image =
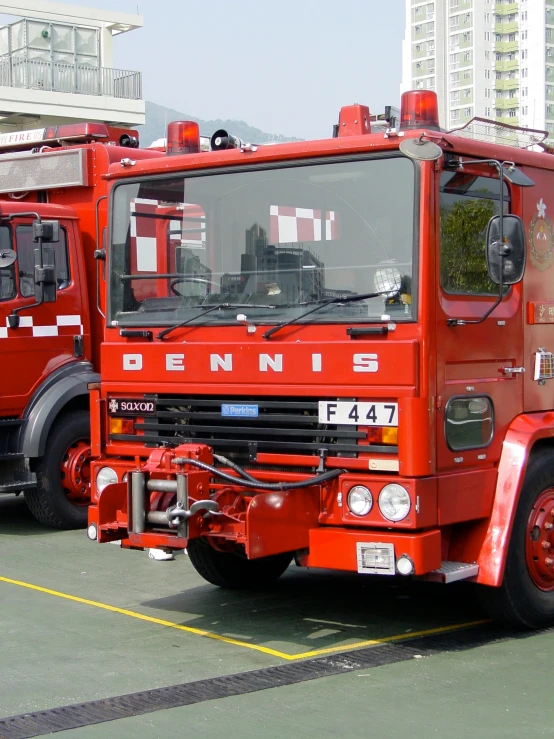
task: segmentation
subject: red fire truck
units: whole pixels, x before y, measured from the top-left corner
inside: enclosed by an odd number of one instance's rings
[[[183,123],[168,134],[170,157],[111,169],[107,327],[102,350],[101,383],[91,385],[92,489],[88,536],[100,542],[120,540],[125,548],[187,549],[192,564],[207,581],[226,588],[253,588],[275,581],[290,564],[387,576],[413,576],[448,582],[464,579],[477,583],[492,615],[531,628],[554,620],[554,355],[554,158],[543,143],[547,134],[477,119],[458,131],[444,132],[439,128],[435,93],[417,90],[404,95],[398,125],[374,127],[367,106],[343,107],[332,139],[267,147],[247,145],[222,131],[213,136],[211,153],[200,152],[197,127]]]
[[[161,156],[157,153],[138,150],[137,132],[96,123],[80,123],[0,135],[0,255],[0,356],[2,364],[3,386],[0,396],[0,493],[23,492],[33,516],[46,525],[63,528],[86,526],[90,489],[90,459],[88,383],[99,378],[99,349],[103,331],[104,283],[102,277],[102,240],[106,224],[108,182],[103,177],[112,163],[122,168],[130,161]]]

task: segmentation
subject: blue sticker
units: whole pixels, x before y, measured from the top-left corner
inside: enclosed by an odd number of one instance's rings
[[[251,418],[258,417],[259,413],[259,409],[257,405],[235,404],[222,404],[221,409],[221,415],[229,417],[242,417]]]

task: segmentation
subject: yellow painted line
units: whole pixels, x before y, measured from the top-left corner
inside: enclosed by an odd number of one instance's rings
[[[289,654],[266,647],[219,635],[205,630],[179,624],[126,609],[122,609],[114,606],[68,594],[29,583],[0,576],[0,582],[18,586],[64,599],[115,613],[148,622],[244,648],[260,652],[289,661],[299,660],[331,653],[341,652],[371,646],[375,646],[391,642],[455,631],[488,623],[488,619],[468,622],[447,626],[435,628],[346,644],[340,646],[324,648],[296,654]]]
[[[490,623],[491,619],[484,619],[474,621],[412,632],[399,634],[372,640],[361,641],[340,646],[319,649],[289,656],[289,658],[298,659],[302,659],[341,651],[345,651],[370,646],[374,646],[397,641],[406,641],[413,638],[433,635],[455,631]]]

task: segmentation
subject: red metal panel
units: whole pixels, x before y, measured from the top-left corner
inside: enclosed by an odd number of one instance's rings
[[[101,453],[102,436],[101,429],[101,424],[102,414],[101,407],[103,402],[100,397],[100,389],[98,388],[90,391],[90,408],[91,430],[91,453],[93,457],[99,457]]]
[[[117,540],[127,535],[127,530],[126,526],[127,522],[126,512],[127,506],[127,483],[117,483],[119,484],[110,485],[102,491],[97,500],[96,505],[89,507],[89,524],[93,523],[97,523],[98,529],[98,541],[101,543],[106,541]]]
[[[417,375],[417,341],[397,341],[390,343],[339,341],[330,344],[328,339],[323,343],[308,341],[284,340],[268,342],[258,337],[245,339],[244,327],[232,327],[214,328],[210,333],[219,335],[212,342],[196,341],[184,345],[180,342],[164,343],[163,348],[158,344],[135,343],[131,345],[119,343],[105,343],[102,348],[102,361],[110,368],[110,381],[137,382],[143,387],[147,383],[173,383],[173,393],[177,382],[202,383],[204,387],[217,385],[257,384],[259,392],[263,392],[262,385],[276,382],[282,387],[307,383],[317,391],[318,386],[337,382],[338,377],[343,389],[364,384],[389,388],[395,386],[414,387]],[[213,357],[223,358],[227,356],[228,371],[213,362]],[[296,333],[299,327],[291,327],[291,332]],[[210,335],[204,328],[202,335]],[[180,335],[176,330],[175,339]]]
[[[268,493],[256,496],[249,505],[246,516],[247,543],[246,548],[247,556],[252,559],[278,553],[303,549],[308,546],[310,529],[317,525],[319,510],[319,488],[306,488],[285,492]]]
[[[498,471],[494,468],[479,470],[465,471],[455,474],[438,476],[438,493],[439,525],[446,525],[488,517],[492,508]]]
[[[371,133],[370,118],[370,112],[368,107],[364,105],[355,104],[348,106],[343,106],[340,111],[338,137],[362,135]]]
[[[431,442],[434,436],[432,431],[434,416],[433,398],[427,397],[418,398],[411,397],[399,399],[399,422],[398,443],[401,474],[405,476],[425,476],[431,474],[434,470],[434,451],[431,447]]]
[[[415,565],[415,573],[421,575],[441,567],[441,532],[437,529],[415,534],[404,534],[379,531],[375,532],[358,531],[338,528],[320,528],[310,530],[310,544],[309,553],[302,563],[306,566],[352,571],[357,571],[357,561],[356,542],[393,544],[396,558],[404,553],[411,558]]]

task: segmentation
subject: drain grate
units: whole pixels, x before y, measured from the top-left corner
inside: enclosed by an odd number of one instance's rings
[[[367,669],[414,659],[414,655],[429,656],[446,651],[458,651],[474,648],[522,634],[487,626],[481,628],[415,638],[401,643],[389,644],[338,653],[333,655],[246,672],[160,688],[0,719],[0,739],[25,739],[172,708],[279,687],[362,669]]]

